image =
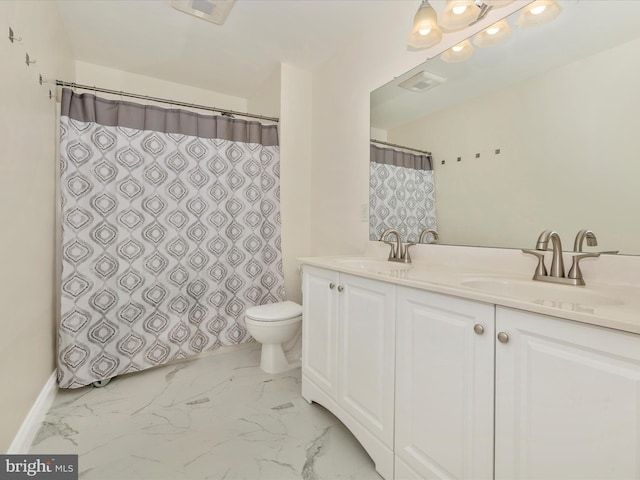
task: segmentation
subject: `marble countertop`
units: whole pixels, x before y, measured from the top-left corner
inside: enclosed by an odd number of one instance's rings
[[[300,263],[419,289],[547,315],[588,324],[610,328],[640,335],[640,285],[625,283],[604,283],[603,279],[587,280],[587,286],[561,285],[531,280],[535,264],[530,261],[526,262],[526,270],[522,268],[522,253],[517,251],[500,252],[490,261],[463,262],[459,258],[469,254],[468,249],[457,251],[441,250],[437,262],[432,256],[424,255],[408,264],[387,261],[386,256],[372,255],[370,251],[361,256],[328,256],[299,258]],[[490,258],[492,253],[485,250],[482,255]],[[500,268],[494,268],[496,261]]]

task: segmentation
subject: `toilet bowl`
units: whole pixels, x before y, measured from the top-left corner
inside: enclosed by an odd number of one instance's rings
[[[302,306],[294,302],[286,301],[252,307],[245,311],[245,323],[248,331],[255,340],[262,344],[260,368],[264,371],[271,374],[279,373],[299,366],[289,362],[286,357],[284,345],[298,335],[301,329],[302,311]]]

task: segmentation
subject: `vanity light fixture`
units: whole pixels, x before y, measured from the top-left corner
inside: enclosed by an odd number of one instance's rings
[[[429,48],[439,43],[442,38],[442,32],[438,24],[436,12],[427,0],[423,0],[414,17],[413,26],[409,38],[408,45],[415,49],[422,49]]]
[[[467,27],[477,19],[478,15],[478,6],[474,0],[447,0],[445,8],[440,20],[440,25],[443,31],[448,32],[460,30]]]
[[[499,44],[510,38],[512,31],[507,22],[506,19],[502,19],[484,30],[480,32],[473,37],[473,43],[477,46],[482,48],[483,47],[491,46]]]
[[[516,27],[526,28],[544,24],[556,18],[562,10],[562,8],[556,0],[537,0],[526,6],[523,10],[522,10],[515,23]]]
[[[456,63],[468,60],[473,55],[474,49],[470,41],[467,39],[443,52],[440,56],[440,59],[448,63]]]

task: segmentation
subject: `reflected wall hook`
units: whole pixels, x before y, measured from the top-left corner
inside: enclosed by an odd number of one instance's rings
[[[29,54],[27,52],[25,55],[25,63],[29,66],[36,63],[36,60],[30,58]]]
[[[10,26],[9,29],[9,35],[8,37],[11,42],[12,43],[16,42],[17,43],[21,42],[23,38],[15,36],[13,29]]]

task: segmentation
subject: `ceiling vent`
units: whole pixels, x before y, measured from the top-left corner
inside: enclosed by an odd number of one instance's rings
[[[398,84],[401,87],[414,92],[423,92],[442,84],[447,79],[425,71],[422,71]]]
[[[171,5],[176,9],[189,14],[221,26],[225,21],[236,0],[171,0]]]

